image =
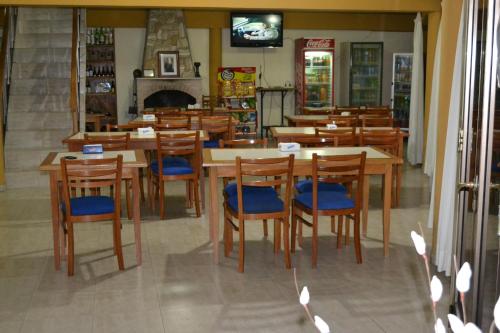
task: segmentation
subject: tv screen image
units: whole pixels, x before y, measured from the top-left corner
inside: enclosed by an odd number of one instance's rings
[[[283,43],[283,15],[280,13],[231,13],[231,46],[236,47],[282,47]]]

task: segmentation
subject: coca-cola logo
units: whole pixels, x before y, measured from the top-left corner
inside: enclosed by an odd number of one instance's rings
[[[326,39],[308,39],[306,43],[306,48],[330,48],[330,40]]]
[[[226,81],[229,81],[233,79],[235,75],[233,71],[229,69],[224,69],[222,73],[221,74],[222,79]]]

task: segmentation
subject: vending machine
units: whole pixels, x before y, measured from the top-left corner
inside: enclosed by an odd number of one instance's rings
[[[295,70],[296,100],[296,113],[301,114],[304,107],[311,108],[318,107],[318,108],[334,106],[334,59],[335,39],[309,38],[301,38],[295,40],[295,58],[296,66]]]
[[[404,128],[408,128],[409,124],[409,114],[411,94],[412,68],[413,53],[393,53],[393,69],[392,92],[391,100],[392,102],[392,108],[394,113],[394,117],[398,122],[399,127]]]

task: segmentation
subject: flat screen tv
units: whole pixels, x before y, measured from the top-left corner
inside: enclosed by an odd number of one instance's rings
[[[230,16],[231,38],[231,47],[283,47],[283,13],[255,12],[232,12]]]

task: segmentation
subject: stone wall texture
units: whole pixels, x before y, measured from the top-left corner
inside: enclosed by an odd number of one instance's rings
[[[147,27],[145,48],[144,55],[143,69],[153,69],[156,77],[158,74],[158,51],[178,51],[179,55],[180,77],[185,78],[194,78],[194,70],[187,33],[182,10],[167,10],[153,9],[149,11],[149,15]]]

